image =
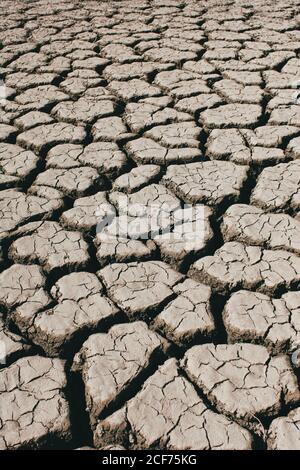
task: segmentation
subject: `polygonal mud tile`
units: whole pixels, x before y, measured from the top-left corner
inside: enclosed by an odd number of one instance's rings
[[[61,199],[50,199],[21,192],[14,189],[9,189],[0,191],[0,210],[2,225],[0,232],[0,239],[9,238],[18,227],[23,224],[32,220],[51,216],[53,212],[61,207],[62,203]]]
[[[262,109],[259,105],[251,104],[226,104],[214,109],[209,109],[201,113],[200,118],[201,121],[206,128],[224,128],[228,127],[245,128],[257,126],[262,114]]]
[[[238,200],[242,189],[247,179],[248,167],[236,165],[230,162],[216,161],[207,161],[205,162],[196,162],[178,166],[174,165],[169,166],[163,180],[168,188],[187,203],[203,203],[214,206]]]
[[[15,176],[21,179],[21,180],[27,177],[31,174],[36,170],[39,159],[33,152],[29,150],[25,150],[21,147],[17,145],[13,144],[5,143],[0,143],[0,157],[1,173],[12,176]]]
[[[192,384],[184,377],[180,373],[175,359],[169,359],[144,383],[142,390],[122,408],[99,423],[94,434],[94,440],[96,447],[111,444],[127,445],[129,439],[135,449],[164,448],[172,450],[210,450],[214,449],[225,450],[249,450],[252,446],[252,437],[248,431],[224,416],[211,411],[200,398]]]
[[[119,44],[109,44],[101,49],[101,54],[104,58],[112,60],[113,62],[124,63],[129,63],[143,60],[141,56],[134,53],[134,49],[125,45]]]
[[[113,186],[114,191],[121,191],[126,193],[130,193],[138,190],[151,183],[160,175],[161,169],[159,165],[150,164],[148,165],[140,165],[132,169],[131,171],[120,176],[114,181]]]
[[[286,153],[294,159],[296,159],[300,158],[300,137],[296,137],[289,142],[286,149]]]
[[[48,124],[53,122],[54,120],[51,116],[43,112],[37,111],[31,111],[21,116],[14,121],[15,125],[23,131],[25,131],[29,129],[38,125]]]
[[[126,170],[128,162],[126,155],[121,151],[119,149],[116,143],[112,142],[95,142],[83,147],[81,145],[67,144],[57,145],[50,150],[47,155],[47,168],[54,168],[65,169],[83,166],[92,167],[98,171],[100,175],[104,174],[110,178],[115,178],[122,172]]]
[[[9,67],[18,71],[32,72],[41,66],[46,64],[48,60],[47,56],[43,53],[29,52],[29,53],[21,55],[19,58],[14,61],[10,63]]]
[[[178,100],[175,105],[175,109],[182,112],[191,114],[194,116],[198,113],[210,108],[213,108],[224,103],[224,101],[221,97],[214,93],[203,93],[198,95],[185,98]]]
[[[269,120],[269,123],[273,125],[282,125],[299,126],[300,124],[300,106],[296,105],[292,105],[288,106],[284,106],[286,107],[280,106],[279,108],[272,110]]]
[[[296,405],[300,399],[300,393],[298,388],[297,379],[294,374],[288,357],[284,355],[271,357],[264,346],[240,343],[239,344],[229,345],[224,344],[220,345],[207,344],[194,347],[187,351],[181,364],[188,376],[203,392],[219,411],[248,427],[261,432],[259,420],[264,420],[269,417],[274,417],[280,414],[284,405]]]
[[[213,89],[220,95],[225,98],[226,101],[230,103],[251,104],[259,104],[263,101],[264,94],[263,90],[258,86],[245,86],[236,82],[236,81],[228,79],[225,79],[218,81],[214,84]]]
[[[114,80],[109,83],[108,88],[111,92],[115,94],[120,98],[125,101],[129,101],[131,100],[136,101],[139,99],[148,97],[159,96],[162,94],[160,89],[156,86],[152,85],[145,81],[140,79],[133,79],[125,82],[119,81]]]
[[[260,207],[268,211],[280,211],[289,209],[292,210],[297,210],[300,206],[300,161],[291,161],[293,162],[279,164],[274,167],[264,169],[258,177],[256,185],[253,190],[251,196],[251,203]]]
[[[162,145],[169,148],[180,148],[185,147],[194,148],[198,148],[200,143],[200,137],[202,130],[201,128],[197,126],[193,121],[187,121],[189,122],[173,123],[155,127],[145,132],[145,137],[150,138]]]
[[[46,279],[40,267],[36,265],[25,265],[15,264],[0,274],[0,305],[5,307],[5,309],[10,310],[28,301],[41,291],[42,291],[46,281]]]
[[[139,102],[137,103],[130,103],[126,106],[124,119],[133,132],[143,132],[148,129],[155,126],[166,125],[172,123],[190,121],[193,119],[189,114],[181,112],[169,107],[162,108],[153,104]]]
[[[300,223],[292,217],[286,214],[276,214],[264,212],[263,210],[254,206],[243,204],[236,204],[228,208],[223,217],[223,222],[221,228],[223,236],[225,241],[236,241],[245,243],[251,245],[259,245],[267,248],[288,250],[296,253],[300,253]]]
[[[299,128],[293,126],[283,125],[279,126],[273,125],[267,125],[263,126],[260,126],[254,129],[243,129],[240,131],[245,138],[248,142],[251,147],[253,146],[274,147],[280,147],[284,145],[288,140],[294,136],[299,135]]]
[[[167,92],[179,99],[182,98],[203,93],[208,93],[211,91],[209,87],[207,87],[205,80],[202,80],[200,76],[196,73],[190,71],[184,70],[177,70],[165,71],[161,72],[156,75],[154,82]],[[183,90],[186,89],[186,92]]]
[[[94,195],[76,199],[72,208],[62,213],[60,220],[61,223],[68,228],[82,230],[89,230],[99,224],[103,223],[104,219],[108,220],[116,215],[116,212],[114,208],[107,200],[107,192],[99,192]]]
[[[44,186],[56,189],[60,191],[67,196],[78,197],[86,195],[96,187],[103,186],[104,182],[96,169],[82,166],[81,167],[71,168],[70,169],[52,168],[38,174],[37,177],[33,183],[34,186]]]
[[[172,63],[180,65],[185,61],[197,59],[197,55],[195,52],[185,51],[179,51],[169,47],[154,47],[144,52],[144,58],[147,60],[167,63]]]
[[[8,449],[29,448],[38,448],[44,445],[69,441],[71,437],[71,428],[69,406],[64,393],[67,385],[64,362],[57,359],[53,359],[37,356],[19,359],[16,363],[0,371],[0,418],[1,422],[0,437],[0,449],[4,450]]]
[[[107,177],[113,179],[125,170],[128,163],[128,160],[124,152],[120,150],[116,143],[112,142],[94,142],[85,147],[81,155],[79,155],[78,160],[80,162],[84,165],[90,166],[96,169],[100,174],[104,173]]]
[[[4,141],[14,137],[17,132],[17,128],[13,126],[6,124],[0,124],[0,141]]]
[[[26,309],[26,304],[22,308],[18,308],[12,315],[12,319],[23,333],[35,344],[41,347],[45,351],[48,356],[64,356],[73,351],[77,344],[81,342],[90,334],[108,326],[112,322],[116,321],[118,318],[119,311],[112,302],[103,295],[103,287],[96,275],[86,272],[76,272],[60,278],[51,290],[52,297],[57,300],[57,304],[52,308],[38,312],[32,315],[29,309]]]
[[[160,70],[167,70],[173,67],[173,64],[168,63],[162,64],[155,62],[134,62],[127,64],[120,64],[116,63],[107,66],[103,72],[104,77],[109,80],[126,81],[126,80],[138,78],[147,80],[148,76]]]
[[[24,146],[25,148],[35,150],[39,152],[59,144],[68,143],[79,143],[83,141],[86,135],[84,128],[79,126],[75,126],[71,124],[63,123],[54,123],[35,127],[35,128],[28,130],[18,135],[17,139],[17,143]]]
[[[86,400],[92,426],[96,425],[98,417],[105,410],[124,398],[129,389],[138,381],[140,376],[146,372],[148,368],[153,366],[162,354],[164,341],[160,336],[148,329],[147,325],[142,322],[132,322],[134,323],[116,325],[111,328],[108,333],[100,333],[90,336],[76,356],[73,368],[81,371],[84,384]]]
[[[200,150],[196,147],[190,148],[185,147],[183,148],[167,148],[151,139],[142,137],[126,144],[125,148],[129,156],[138,164],[147,164],[151,163],[161,165],[166,165],[174,163],[188,163],[200,159],[202,155]]]
[[[75,101],[65,101],[56,105],[51,112],[58,120],[75,124],[89,124],[93,123],[97,119],[112,115],[115,111],[116,106],[113,101],[99,100],[93,99],[91,96],[89,100],[87,97],[82,97]]]
[[[113,217],[113,221],[109,226],[109,219],[107,226],[106,222],[102,224],[101,219],[96,228],[96,236],[94,239],[94,243],[96,247],[96,253],[97,259],[101,267],[113,262],[122,263],[133,261],[139,261],[151,259],[151,258],[156,252],[156,244],[151,240],[139,240],[126,237],[119,234],[120,225],[122,225],[122,217]],[[108,219],[105,214],[104,219]]]
[[[256,292],[242,290],[233,294],[227,302],[224,308],[223,317],[224,324],[228,334],[228,338],[231,343],[242,341],[253,342],[266,345],[271,352],[292,352],[297,350],[300,340],[300,323],[299,319],[300,305],[300,292],[288,292],[278,299],[273,299],[266,295]]]
[[[248,134],[253,131],[241,129],[213,129],[209,135],[206,145],[207,151],[207,155],[213,159],[223,159],[231,161],[238,164],[249,165],[265,166],[285,161],[287,157],[282,149],[276,147],[277,143],[274,143],[274,148],[268,145],[265,147],[261,145],[273,143],[271,140],[267,142],[263,139],[251,139]],[[250,144],[252,140],[255,142]]]
[[[185,206],[174,211],[173,215],[174,225],[171,230],[167,230],[166,226],[163,234],[154,236],[154,242],[158,245],[162,258],[171,265],[178,268],[182,268],[191,263],[193,259],[202,255],[207,251],[214,234],[211,224],[212,211],[209,207],[198,204],[195,206]]]
[[[210,306],[211,292],[210,288],[191,279],[187,279],[181,284],[174,287],[174,291],[177,295],[154,320],[154,326],[166,336],[170,340],[181,346],[186,347],[191,341],[200,340],[206,340],[212,336],[215,331],[215,326],[213,317]]]
[[[113,117],[108,117],[100,119],[95,123],[92,129],[92,132],[94,140],[95,141],[121,142],[130,139],[135,135],[130,133],[120,117],[116,116],[111,116]]]
[[[155,236],[170,232],[178,214],[178,217],[182,223],[180,200],[174,195],[164,186],[160,184],[152,184],[134,193],[127,195],[121,192],[115,191],[111,192],[109,196],[110,202],[117,208],[118,216],[114,218],[111,225],[108,229],[109,233],[122,238],[126,238],[148,240],[149,238],[154,239]]]
[[[51,106],[62,101],[68,100],[69,96],[61,91],[59,88],[53,85],[40,85],[33,88],[29,88],[16,96],[15,99],[16,102],[21,105],[27,105],[29,110],[42,110],[46,107]],[[35,86],[35,75],[32,81]]]
[[[80,155],[83,153],[83,146],[79,144],[62,144],[52,147],[47,154],[46,159],[46,168],[58,168],[65,169],[77,167],[82,166],[82,164],[79,160]]]
[[[0,316],[0,368],[7,366],[18,359],[23,356],[30,355],[33,350],[32,346],[23,338],[19,335],[10,331],[6,326],[4,321]]]

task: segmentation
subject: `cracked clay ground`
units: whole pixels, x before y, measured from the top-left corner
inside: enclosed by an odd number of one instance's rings
[[[2,78],[0,102],[0,343],[2,358],[0,369],[0,449],[68,449],[87,448],[110,449],[300,449],[300,391],[299,387],[300,311],[300,105],[297,89],[300,84],[300,0],[131,0],[125,1],[72,0],[2,0],[0,15],[0,74]],[[204,236],[187,245],[181,237],[171,241],[164,235],[145,240],[142,222],[139,238],[107,237],[114,223],[124,224],[124,215],[119,200],[123,193],[131,204],[161,204],[181,210],[184,203],[203,205]],[[98,232],[99,207],[118,217],[111,225]],[[132,230],[138,214],[131,213],[128,230]]]

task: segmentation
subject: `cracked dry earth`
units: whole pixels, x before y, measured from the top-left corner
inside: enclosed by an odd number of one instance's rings
[[[0,120],[0,342],[3,358],[0,373],[0,449],[228,449],[300,449],[300,391],[299,387],[300,305],[300,107],[297,97],[300,74],[300,1],[296,0],[138,0],[132,1],[2,0],[0,16],[0,74],[3,81]],[[180,211],[185,202],[203,207],[204,236],[188,244],[181,238],[171,241],[161,234],[146,241],[142,217],[138,238],[106,237],[114,231],[113,222],[102,231],[95,231],[100,217],[116,215],[121,228],[125,219],[119,196],[127,194],[130,204],[162,204]],[[133,212],[129,219],[129,232],[134,230],[138,215]],[[98,215],[98,207],[105,207],[105,213]],[[189,230],[191,219],[182,224]]]

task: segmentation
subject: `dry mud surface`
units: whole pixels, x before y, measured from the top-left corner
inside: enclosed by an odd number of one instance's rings
[[[14,1],[2,0],[0,16],[0,107],[0,347],[0,449],[110,448],[123,449],[300,449],[300,391],[299,387],[300,311],[300,105],[297,89],[300,83],[300,1],[296,0],[200,0],[70,1],[66,0]],[[184,203],[202,207],[203,236],[187,244],[182,236],[169,240],[167,220],[161,220],[152,239],[145,239],[147,219],[134,211],[137,204],[171,207],[179,215]],[[133,209],[127,220],[121,197],[125,197]],[[182,226],[189,232],[192,220],[187,216]],[[181,235],[177,219],[170,230]],[[139,236],[125,237],[125,227]],[[122,231],[111,237],[117,222]],[[112,222],[104,227],[107,216]]]

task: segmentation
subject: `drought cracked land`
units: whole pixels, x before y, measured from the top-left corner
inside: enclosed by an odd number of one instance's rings
[[[300,0],[111,0],[2,0],[0,16],[0,401],[0,450],[41,449],[283,450],[300,448],[300,86]],[[154,207],[160,212],[150,237],[147,211]],[[202,226],[195,239],[185,239],[200,218]],[[199,210],[185,215],[184,206]],[[170,207],[174,216],[171,224],[167,217]]]

